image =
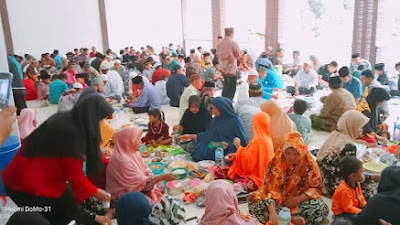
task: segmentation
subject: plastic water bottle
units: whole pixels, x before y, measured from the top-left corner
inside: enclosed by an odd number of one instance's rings
[[[290,209],[286,207],[283,207],[279,213],[279,225],[290,225],[291,220],[291,216]]]
[[[224,157],[224,150],[222,148],[218,147],[215,151],[215,160],[216,166],[223,166],[225,164]]]
[[[179,139],[178,138],[180,134],[179,131],[175,131],[173,138],[173,146],[178,146],[179,144]]]
[[[397,117],[397,118],[394,124],[394,129],[392,139],[395,141],[400,142],[400,117]]]
[[[103,201],[102,203],[104,208],[106,209],[110,208],[110,202],[108,201]],[[111,198],[111,194],[109,193],[106,194]]]

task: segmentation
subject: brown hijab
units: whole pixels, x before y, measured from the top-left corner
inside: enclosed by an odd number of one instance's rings
[[[270,130],[272,137],[274,149],[275,152],[280,148],[282,147],[284,141],[284,137],[288,134],[290,133],[297,132],[297,130],[296,126],[292,120],[284,113],[282,109],[276,101],[272,100],[268,100],[260,105],[261,110],[269,115],[271,119]]]

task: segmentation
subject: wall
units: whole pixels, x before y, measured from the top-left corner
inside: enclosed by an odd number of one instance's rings
[[[52,53],[55,48],[59,50],[61,55],[76,48],[96,46],[98,49],[102,49],[102,43],[98,4],[98,0],[70,0],[66,1],[60,0],[7,0],[7,4],[11,30],[14,46],[15,53],[21,55],[28,53],[37,57],[46,52]]]
[[[180,0],[134,0],[106,0],[106,9],[110,46],[114,52],[119,53],[119,50],[133,45],[137,50],[148,45],[152,45],[158,54],[161,50],[161,46],[168,46],[169,43],[173,43],[175,47],[182,44],[181,4]]]

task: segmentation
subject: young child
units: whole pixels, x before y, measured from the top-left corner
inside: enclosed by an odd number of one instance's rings
[[[167,90],[166,86],[167,80],[167,76],[165,75],[163,75],[159,78],[161,79],[155,83],[155,87],[157,88],[160,93],[161,97],[161,103],[162,105],[166,105],[170,103],[170,100],[167,95]]]
[[[307,109],[307,104],[304,100],[298,99],[294,102],[293,109],[289,110],[294,112],[295,113],[288,114],[289,118],[295,123],[298,130],[306,144],[308,144],[309,138],[309,136],[311,132],[311,122],[310,118],[303,116],[304,113]]]
[[[148,130],[146,136],[141,139],[142,142],[148,146],[158,147],[158,145],[167,145],[171,144],[172,140],[172,139],[169,135],[169,127],[165,122],[165,117],[164,112],[162,112],[158,109],[153,109],[148,112],[149,117]]]
[[[356,158],[347,156],[342,159],[340,163],[340,168],[341,174],[344,180],[340,184],[336,190],[332,198],[332,210],[336,218],[344,217],[349,219],[355,224],[357,223],[358,215],[366,204],[365,198],[362,193],[360,182],[364,182],[364,169],[361,161]]]
[[[367,144],[366,144],[368,148],[376,148],[378,145],[378,141],[380,141],[385,145],[389,144],[388,143],[388,139],[377,134],[370,128],[369,124],[366,124],[363,128],[363,134],[361,135],[359,139],[361,139],[367,142]]]
[[[38,100],[44,100],[48,98],[49,89],[49,85],[51,81],[51,76],[44,70],[43,70],[42,69],[40,77],[39,77],[41,81],[39,83],[37,88],[37,92]],[[44,71],[44,73],[42,73],[42,71]]]

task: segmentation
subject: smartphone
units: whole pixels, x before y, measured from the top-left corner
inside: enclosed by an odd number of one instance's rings
[[[11,88],[12,80],[12,76],[14,76],[10,73],[0,73],[0,111],[4,108],[8,106],[10,97]]]

